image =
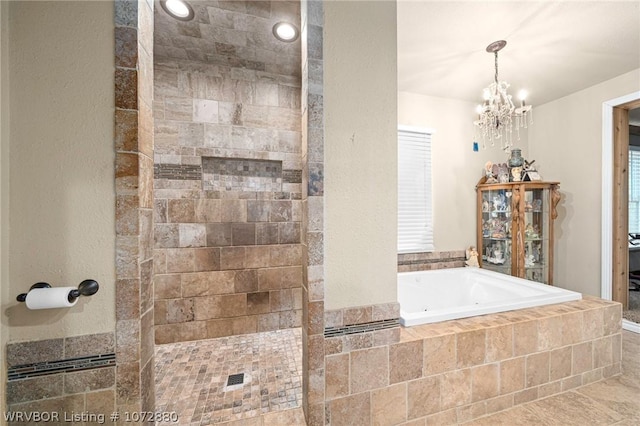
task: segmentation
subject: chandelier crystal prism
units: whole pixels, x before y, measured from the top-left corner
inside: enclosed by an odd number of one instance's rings
[[[474,123],[477,132],[480,132],[483,142],[483,148],[486,148],[487,140],[493,147],[496,140],[500,140],[501,148],[507,152],[513,145],[513,131],[515,126],[517,140],[520,140],[520,128],[527,128],[532,122],[532,105],[525,105],[526,91],[520,91],[521,106],[516,108],[508,91],[510,85],[505,81],[498,81],[498,52],[507,45],[507,41],[501,40],[494,42],[487,46],[486,51],[495,55],[495,74],[493,83],[483,90],[484,103],[477,107],[478,118]]]

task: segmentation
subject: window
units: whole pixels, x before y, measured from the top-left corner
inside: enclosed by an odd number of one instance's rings
[[[399,126],[398,135],[398,253],[405,253],[430,251],[434,249],[433,242],[432,208],[431,203],[431,140],[432,130]]]
[[[636,146],[629,146],[629,185],[628,214],[629,218],[628,229],[628,233],[640,233],[640,147]]]

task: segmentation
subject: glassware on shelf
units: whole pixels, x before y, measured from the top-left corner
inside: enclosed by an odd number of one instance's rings
[[[528,240],[532,240],[539,239],[539,230],[537,225],[533,225],[532,223],[528,223],[525,228],[525,238]]]

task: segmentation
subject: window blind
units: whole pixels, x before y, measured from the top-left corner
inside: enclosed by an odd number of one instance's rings
[[[428,251],[433,250],[433,240],[431,178],[431,132],[427,132],[400,128],[398,132],[398,253]]]
[[[630,146],[629,153],[629,184],[628,215],[629,219],[628,228],[628,233],[640,233],[640,147]]]

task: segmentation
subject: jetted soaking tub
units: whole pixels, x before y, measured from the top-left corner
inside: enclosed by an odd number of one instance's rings
[[[583,298],[580,293],[575,292],[478,268],[470,267],[398,273],[398,299],[401,307],[400,321],[403,326],[410,326],[462,318],[577,300]]]

